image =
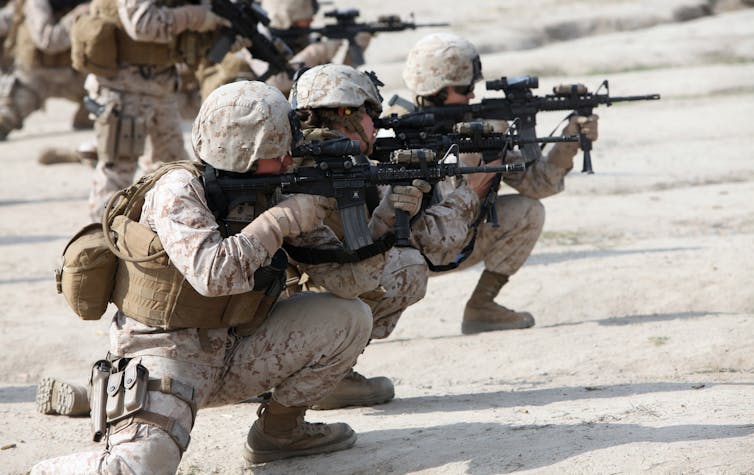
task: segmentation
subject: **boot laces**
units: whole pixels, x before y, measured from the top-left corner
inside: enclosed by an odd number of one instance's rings
[[[354,370],[353,370],[345,377],[348,379],[358,382],[367,382],[368,380],[369,379],[358,372]]]

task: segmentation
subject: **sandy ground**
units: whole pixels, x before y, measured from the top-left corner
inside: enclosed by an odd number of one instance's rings
[[[356,366],[365,375],[389,375],[396,384],[397,400],[379,407],[312,413],[315,420],[348,422],[360,433],[353,450],[255,467],[253,474],[368,474],[627,473],[754,473],[754,291],[754,11],[736,8],[736,2],[717,2],[711,16],[678,22],[711,9],[702,1],[525,1],[476,0],[472,2],[412,1],[418,21],[451,20],[454,30],[479,43],[487,77],[527,73],[540,74],[541,94],[568,78],[594,86],[609,78],[613,94],[662,93],[662,101],[600,108],[601,137],[592,154],[596,175],[570,174],[565,192],[545,200],[548,216],[543,236],[526,265],[505,288],[498,301],[534,313],[538,325],[528,330],[460,336],[460,319],[464,303],[481,269],[433,277],[426,299],[408,310],[392,338],[371,344]],[[81,165],[42,167],[35,162],[41,148],[52,145],[75,146],[90,134],[69,132],[72,104],[53,100],[1,145],[0,213],[0,473],[22,473],[41,458],[97,447],[89,441],[88,420],[43,416],[34,411],[35,384],[41,376],[51,374],[82,382],[90,363],[105,354],[107,321],[79,322],[54,290],[52,270],[67,238],[85,223],[89,170]],[[257,405],[243,404],[200,412],[180,473],[243,473],[242,444]],[[386,96],[404,89],[399,75],[405,52],[425,31],[376,37],[366,57],[386,83]],[[361,1],[363,17],[404,9],[405,1]],[[561,118],[555,114],[540,114],[541,132],[549,132]]]

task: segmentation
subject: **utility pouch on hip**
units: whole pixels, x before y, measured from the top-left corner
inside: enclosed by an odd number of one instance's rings
[[[107,423],[111,424],[120,420],[128,417],[142,410],[145,406],[148,387],[149,371],[137,361],[126,365],[125,369],[113,373],[108,377],[107,398]]]
[[[106,432],[107,426],[106,404],[107,398],[107,382],[112,369],[111,363],[106,360],[99,360],[93,366],[89,382],[90,386],[90,413],[93,436],[93,440],[97,442],[101,441]]]
[[[124,115],[114,108],[113,106],[108,106],[103,114],[96,119],[97,128],[97,148],[101,156],[114,160],[125,159],[136,159],[143,154],[146,140],[146,123],[143,118]]]

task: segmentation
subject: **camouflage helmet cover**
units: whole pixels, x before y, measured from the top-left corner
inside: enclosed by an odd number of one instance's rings
[[[373,73],[364,73],[348,65],[326,64],[314,67],[304,72],[293,85],[290,96],[290,100],[294,109],[353,107],[368,105],[376,113],[382,112],[382,99],[375,83],[379,81]]]
[[[296,21],[309,19],[314,17],[315,11],[313,0],[262,0],[261,4],[262,8],[266,11],[270,19],[270,28],[286,29],[291,27]]]
[[[218,169],[235,172],[248,172],[257,159],[281,157],[290,151],[292,140],[292,134],[288,114],[291,109],[285,98],[278,89],[258,81],[239,81],[222,86],[213,91],[203,103],[193,125],[192,134],[192,146],[198,158]]]
[[[457,35],[449,33],[436,33],[424,37],[410,50],[403,73],[404,82],[413,93],[419,96],[430,96],[436,94],[448,86],[468,86],[482,79],[481,64],[477,50],[471,42]]]

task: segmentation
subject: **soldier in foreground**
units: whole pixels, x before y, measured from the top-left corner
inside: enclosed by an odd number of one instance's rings
[[[311,424],[303,420],[308,405],[327,394],[353,365],[368,340],[371,323],[370,309],[360,300],[339,298],[327,293],[301,293],[271,306],[268,299],[284,268],[276,264],[283,240],[316,229],[333,206],[330,199],[299,194],[265,210],[255,210],[256,217],[237,234],[223,237],[207,201],[201,178],[202,164],[166,165],[146,195],[138,220],[139,232],[118,243],[119,249],[140,247],[143,238],[168,251],[163,265],[133,266],[121,261],[129,280],[116,279],[114,300],[119,309],[112,322],[110,357],[95,364],[94,375],[103,365],[113,369],[108,374],[108,387],[118,388],[100,396],[93,384],[93,423],[108,410],[107,450],[60,457],[37,464],[30,473],[174,473],[188,444],[197,409],[232,403],[272,390],[272,398],[260,406],[257,419],[248,434],[244,457],[252,463],[350,448],[357,437],[347,424]],[[257,82],[238,82],[216,89],[202,106],[192,131],[192,143],[198,159],[222,171],[274,174],[283,171],[292,136],[288,118],[289,105],[277,89]],[[186,280],[179,295],[167,295],[143,302],[145,286],[169,284],[175,278]]]
[[[453,184],[446,182],[437,187],[441,197],[447,199],[452,192],[465,198],[448,205],[457,211],[447,223],[428,232],[422,232],[412,227],[412,236],[418,249],[435,264],[452,263],[473,239],[473,250],[457,268],[462,270],[484,260],[485,268],[464,310],[462,332],[468,334],[490,331],[527,328],[535,325],[531,313],[514,311],[496,303],[494,299],[509,279],[526,261],[540,235],[544,222],[545,212],[540,200],[564,190],[564,177],[571,169],[579,146],[577,142],[555,144],[548,154],[527,165],[527,171],[518,177],[506,177],[502,180],[519,193],[498,196],[495,205],[499,219],[499,227],[494,227],[488,223],[474,223],[480,212],[479,193],[458,193],[465,185],[461,181]],[[417,106],[440,106],[454,104],[468,104],[474,96],[474,86],[482,77],[481,63],[477,50],[470,42],[459,36],[447,33],[430,34],[420,40],[409,53],[403,73],[404,81],[415,96]],[[593,141],[598,137],[597,116],[583,117],[574,115],[562,131],[563,135],[574,135],[580,132]],[[465,164],[478,164],[482,156],[476,154],[462,154],[460,158]],[[389,112],[405,112],[414,107],[408,100],[402,100],[403,108],[397,107]],[[516,152],[509,152],[506,160],[522,160],[521,156]]]
[[[11,15],[4,44],[3,60],[6,73],[0,79],[0,140],[5,140],[11,131],[22,129],[24,121],[31,113],[42,108],[49,97],[60,97],[80,104],[72,122],[74,129],[87,129],[93,126],[83,105],[84,89],[84,75],[71,68],[71,49],[70,32],[73,21],[88,10],[88,3],[67,2],[51,2],[47,0],[20,0],[5,6],[0,19],[0,31],[5,27],[9,12]]]

